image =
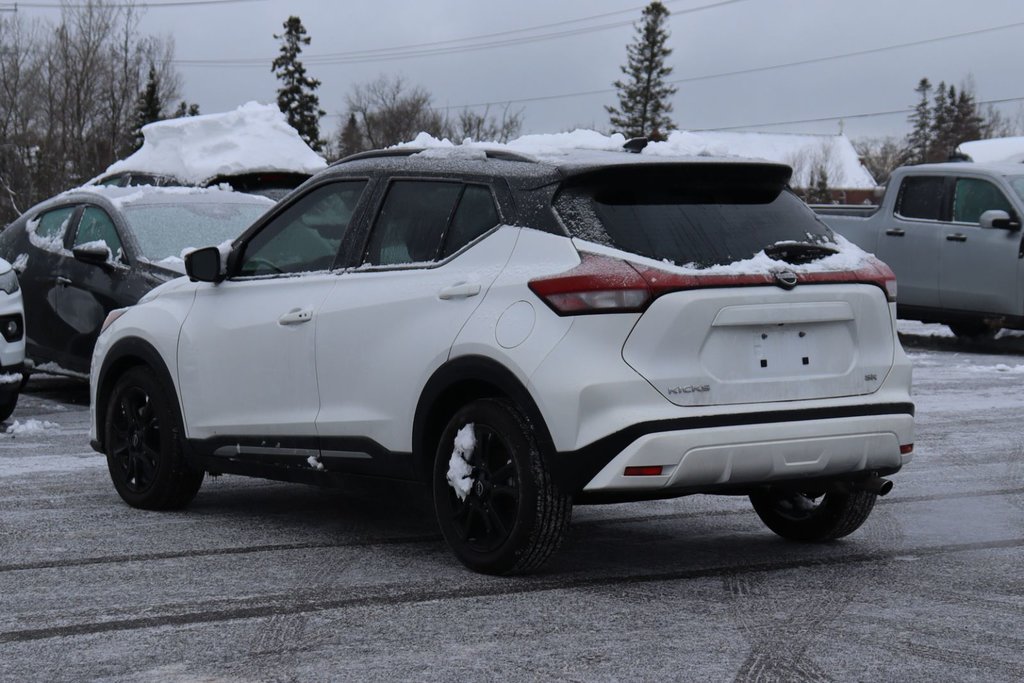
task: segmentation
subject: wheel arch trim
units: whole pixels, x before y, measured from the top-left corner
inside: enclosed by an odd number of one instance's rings
[[[428,477],[433,463],[434,452],[424,446],[440,436],[446,424],[437,424],[435,417],[439,411],[446,412],[452,393],[460,387],[470,389],[464,400],[450,402],[464,404],[470,400],[487,396],[503,396],[512,400],[525,415],[533,427],[544,457],[549,458],[554,454],[554,444],[540,409],[527,388],[513,372],[496,360],[480,355],[468,355],[449,360],[434,372],[422,389],[414,414],[412,434],[412,449],[417,470]]]

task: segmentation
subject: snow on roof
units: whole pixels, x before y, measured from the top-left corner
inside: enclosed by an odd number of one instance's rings
[[[1017,162],[1024,162],[1024,137],[1004,137],[964,142],[959,145],[958,151],[967,156],[973,161],[981,163],[1004,161]]]
[[[205,202],[231,204],[265,204],[269,206],[276,202],[265,196],[237,192],[225,186],[202,188],[194,187],[152,186],[114,187],[106,186],[92,186],[88,185],[68,191],[62,194],[87,193],[104,197],[119,209],[130,204],[153,204]]]
[[[860,162],[858,154],[846,135],[809,135],[703,131],[699,133],[675,130],[664,142],[650,142],[640,154],[654,162],[654,157],[700,157],[760,159],[790,165],[793,169],[792,186],[810,187],[815,168],[820,166],[827,170],[829,187],[840,189],[874,189],[878,184]],[[448,154],[470,155],[472,150],[494,149],[518,153],[557,163],[584,153],[592,159],[601,152],[621,154],[626,139],[622,134],[604,135],[595,131],[578,129],[567,133],[526,135],[507,143],[477,142],[467,139],[459,146],[446,139],[440,140],[422,132],[414,140],[395,146],[425,148],[424,155],[435,156],[448,150]]]
[[[142,127],[144,142],[139,150],[127,158],[111,165],[103,175],[130,171],[143,172],[175,177],[185,183],[200,184],[222,175],[263,172],[291,172],[312,174],[326,167],[326,161],[307,145],[276,106],[249,102],[233,111],[158,121]]]

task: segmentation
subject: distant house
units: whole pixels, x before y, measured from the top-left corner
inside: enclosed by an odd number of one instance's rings
[[[705,141],[710,153],[759,158],[789,164],[794,170],[791,185],[803,197],[813,188],[818,171],[824,171],[833,203],[847,204],[874,203],[878,184],[862,163],[851,141],[844,134],[834,135],[787,134],[706,130],[693,133]]]

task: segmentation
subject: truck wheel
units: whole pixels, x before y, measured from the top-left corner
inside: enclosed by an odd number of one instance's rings
[[[818,542],[838,539],[855,531],[866,521],[874,506],[878,494],[854,489],[844,484],[835,484],[824,491],[802,492],[787,489],[771,488],[751,494],[750,499],[755,511],[766,526],[781,537],[792,540],[808,542]]]
[[[949,329],[960,339],[980,340],[991,339],[996,335],[1001,328],[994,326],[982,321],[977,322],[953,323],[948,324]]]
[[[133,367],[118,379],[108,400],[104,426],[104,441],[109,473],[115,488],[124,501],[133,507],[154,510],[183,508],[192,500],[200,488],[205,473],[188,467],[183,455],[181,422],[176,404],[169,392],[147,367]]]
[[[531,427],[523,414],[509,400],[481,399],[466,405],[453,416],[444,431],[437,449],[432,476],[435,510],[443,536],[458,559],[472,570],[489,574],[509,574],[524,573],[539,568],[560,545],[567,531],[571,517],[571,498],[560,491],[550,477]]]

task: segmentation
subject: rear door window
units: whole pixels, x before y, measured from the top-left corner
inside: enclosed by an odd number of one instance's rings
[[[395,181],[390,185],[383,205],[372,230],[363,263],[373,265],[394,265],[429,262],[437,259],[444,234],[463,188],[462,183],[442,181]]]
[[[634,169],[602,174],[589,183],[586,179],[564,186],[554,200],[555,209],[572,236],[658,260],[697,267],[723,265],[750,258],[772,244],[789,241],[834,247],[835,241],[830,230],[820,222],[803,202],[785,187],[785,178],[778,169],[768,169],[762,176],[756,170],[719,168],[708,166],[699,169],[648,171]]]
[[[70,224],[77,206],[69,206],[52,210],[42,214],[34,221],[30,221],[27,227],[29,234],[30,240],[34,246],[52,251],[59,251],[63,248],[65,235]]]
[[[478,185],[467,185],[463,192],[456,211],[444,239],[443,258],[450,256],[500,223],[500,218],[489,187]]]
[[[941,176],[912,176],[904,178],[899,192],[896,210],[897,215],[907,218],[938,221],[943,219],[945,194],[944,189],[946,179]]]

